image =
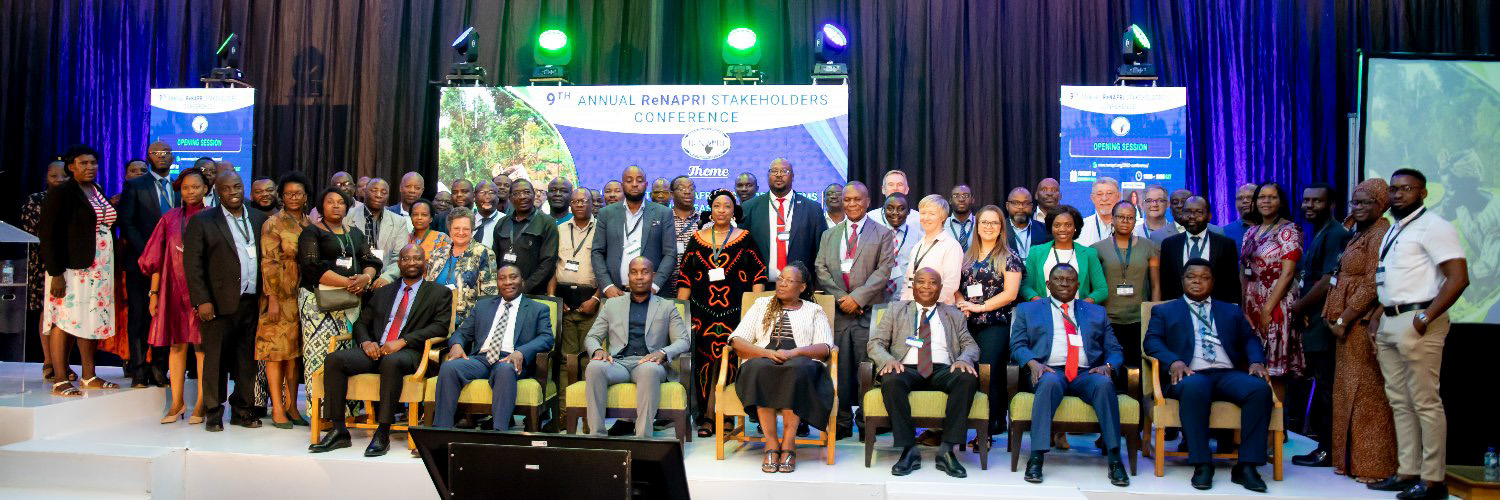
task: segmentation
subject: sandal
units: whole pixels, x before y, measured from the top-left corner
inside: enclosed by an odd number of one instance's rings
[[[777,473],[779,469],[778,459],[775,457],[782,452],[779,450],[766,450],[761,469],[763,473]]]
[[[715,433],[712,422],[711,424],[706,422],[702,425],[700,425],[697,431],[697,436],[701,438],[707,438],[713,436]]]
[[[778,468],[780,473],[790,473],[795,471],[796,467],[796,456],[795,451],[784,451],[782,454],[782,458]]]
[[[117,384],[96,376],[84,380],[82,386],[83,389],[91,390],[98,389],[116,389],[121,387]]]
[[[82,392],[69,381],[58,381],[52,385],[51,393],[53,396],[72,397],[77,397],[82,396]],[[59,386],[66,386],[66,389],[59,390]]]

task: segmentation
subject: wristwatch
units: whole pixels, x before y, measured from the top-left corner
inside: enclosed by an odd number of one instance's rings
[[[1429,323],[1428,317],[1424,311],[1419,313],[1415,316],[1418,320],[1425,324]]]
[[[1337,326],[1343,326],[1345,322],[1344,323],[1344,319],[1341,315],[1335,322],[1336,327]]]

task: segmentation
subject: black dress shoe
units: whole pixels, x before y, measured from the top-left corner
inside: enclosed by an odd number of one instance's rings
[[[1373,483],[1368,484],[1367,488],[1372,490],[1381,491],[1403,492],[1411,487],[1420,481],[1416,478],[1404,479],[1397,475],[1394,475],[1383,480]]]
[[[853,432],[850,428],[846,427],[838,427],[835,432],[835,439],[836,441],[845,439],[852,436]]]
[[[312,453],[323,453],[338,449],[350,447],[351,443],[350,435],[347,429],[332,429],[317,443],[309,446],[308,450]]]
[[[1231,481],[1242,486],[1248,490],[1262,493],[1267,491],[1267,485],[1259,475],[1256,466],[1248,464],[1235,464],[1232,469],[1231,474]]]
[[[224,430],[222,421],[216,419],[212,420],[205,421],[205,430],[209,432],[220,432]]]
[[[1130,483],[1130,479],[1122,460],[1115,454],[1110,457],[1108,461],[1109,471],[1108,476],[1112,485],[1119,487],[1127,487]]]
[[[1214,466],[1211,464],[1200,464],[1193,466],[1195,467],[1193,475],[1191,479],[1191,484],[1195,489],[1202,490],[1207,490],[1212,487],[1214,472]]]
[[[389,448],[389,431],[377,430],[374,434],[364,453],[365,457],[376,457],[385,455]]]
[[[967,478],[966,469],[961,465],[950,447],[950,448],[938,454],[935,460],[936,468],[940,471],[944,472],[951,477],[958,478]]]
[[[260,419],[249,416],[233,416],[230,420],[230,425],[236,425],[248,428],[258,428],[262,426],[262,423]]]
[[[1331,455],[1327,450],[1321,449],[1317,449],[1305,455],[1300,455],[1292,457],[1292,463],[1297,466],[1308,467],[1332,467]]]
[[[131,376],[131,388],[145,388],[149,386],[147,378],[140,376]]]
[[[1043,481],[1043,475],[1042,471],[1044,462],[1044,453],[1037,451],[1033,451],[1029,456],[1025,470],[1024,479],[1027,482],[1038,484]]]
[[[1440,482],[1429,483],[1425,481],[1418,481],[1407,489],[1399,493],[1395,498],[1404,500],[1445,499],[1449,496],[1447,489],[1444,483]]]
[[[901,456],[896,463],[892,466],[891,473],[895,476],[905,476],[921,467],[921,457],[915,446],[911,446],[904,449]]]
[[[800,422],[796,430],[796,436],[803,438],[810,436],[810,426],[805,422]]]
[[[622,420],[617,420],[608,430],[607,434],[610,436],[629,436],[635,434],[635,423],[630,421]]]

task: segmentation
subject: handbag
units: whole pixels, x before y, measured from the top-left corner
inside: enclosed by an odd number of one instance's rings
[[[357,306],[361,303],[359,297],[341,287],[320,284],[315,293],[318,309],[323,312],[334,312],[349,309]]]

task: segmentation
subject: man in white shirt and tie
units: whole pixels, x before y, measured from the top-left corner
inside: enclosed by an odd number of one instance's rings
[[[553,328],[547,306],[521,295],[523,277],[515,264],[502,264],[497,274],[499,295],[481,298],[449,340],[450,347],[439,372],[436,386],[434,427],[453,427],[460,393],[471,380],[488,379],[492,393],[493,430],[507,431],[512,423],[518,380],[536,373],[536,355],[550,350],[554,342]]]

